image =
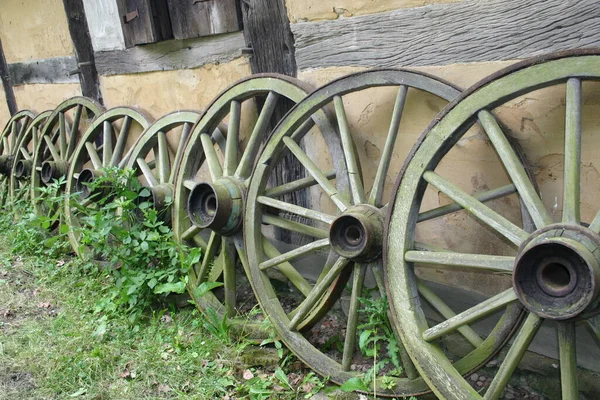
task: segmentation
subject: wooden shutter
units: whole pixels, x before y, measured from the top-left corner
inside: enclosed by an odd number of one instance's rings
[[[123,30],[126,47],[130,47],[140,44],[153,43],[162,40],[173,38],[172,33],[168,7],[165,0],[117,0],[118,9],[121,16],[121,22]]]
[[[241,29],[241,19],[239,16],[236,0],[167,0],[172,25],[173,35],[177,39],[185,39],[224,33],[238,31]]]

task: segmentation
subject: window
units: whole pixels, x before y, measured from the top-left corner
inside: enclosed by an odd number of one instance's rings
[[[238,31],[241,29],[241,18],[238,0],[116,0],[121,18],[126,47],[156,42],[168,39],[186,39]]]

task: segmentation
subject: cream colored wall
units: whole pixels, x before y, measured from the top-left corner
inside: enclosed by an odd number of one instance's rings
[[[4,90],[0,89],[0,131],[3,129],[7,122],[10,118],[10,114],[6,100]]]
[[[69,56],[74,54],[63,3],[61,0],[2,0],[0,7],[0,36],[7,62],[11,63],[63,56]]]
[[[336,19],[340,17],[348,17],[356,15],[370,14],[393,10],[396,9],[418,7],[438,3],[451,3],[463,1],[464,0],[333,0],[285,0],[289,18],[292,23],[298,22],[331,19]]]
[[[29,109],[38,113],[50,109],[56,108],[62,101],[75,96],[81,96],[80,84],[29,84],[29,85],[14,86],[14,91],[17,104],[19,110]]]
[[[239,58],[230,62],[217,65],[207,65],[196,69],[167,71],[125,75],[105,76],[100,77],[101,88],[105,104],[108,108],[120,105],[127,105],[141,108],[157,118],[172,111],[181,110],[203,110],[217,94],[236,81],[251,74],[249,64],[245,58]]]

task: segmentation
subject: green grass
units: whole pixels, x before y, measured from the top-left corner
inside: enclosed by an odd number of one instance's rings
[[[110,275],[99,272],[83,272],[78,262],[67,256],[43,256],[44,251],[37,251],[38,255],[17,255],[14,251],[15,235],[1,234],[0,240],[0,399],[22,400],[28,399],[209,399],[214,398],[259,399],[276,398],[289,399],[304,398],[323,386],[323,381],[301,367],[286,353],[281,360],[275,350],[256,346],[242,336],[235,340],[215,337],[205,327],[207,322],[194,307],[178,308],[162,303],[145,311],[133,323],[126,313],[104,314],[99,306],[113,281]],[[257,350],[276,359],[269,365],[251,365],[247,354]]]

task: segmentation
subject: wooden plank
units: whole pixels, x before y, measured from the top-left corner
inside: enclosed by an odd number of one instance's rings
[[[196,39],[178,40],[171,40],[149,45],[135,47],[130,49],[96,53],[96,67],[100,75],[110,75],[195,68],[206,64],[231,61],[241,55],[241,50],[245,45],[242,33],[232,33]]]
[[[70,35],[73,42],[78,68],[74,69],[79,71],[79,79],[83,96],[91,98],[102,104],[98,74],[95,66],[94,53],[89,32],[89,30],[82,0],[63,0],[64,7],[66,14]]]
[[[238,18],[236,0],[188,0],[184,1],[178,0],[167,0],[174,38],[179,39],[185,39],[238,31],[241,29],[241,22]]]
[[[250,59],[251,68],[253,73],[274,72],[296,77],[296,62],[294,52],[294,37],[291,31],[284,0],[250,0],[242,2],[243,25],[247,46],[253,49]]]
[[[115,0],[83,0],[89,29],[92,42],[95,51],[103,51],[120,50],[125,49],[125,45],[123,33],[120,20],[121,20],[117,4]]]
[[[152,43],[171,38],[172,34],[165,0],[117,0],[118,10],[121,18],[120,20],[123,31],[126,47],[132,47],[136,45],[143,44]]]
[[[67,56],[17,63],[8,64],[8,68],[11,82],[16,86],[20,85],[29,84],[66,83],[80,83],[78,75],[74,71],[78,70],[77,59],[73,56]]]
[[[296,40],[296,58],[299,69],[339,66],[387,67],[436,65],[516,59],[559,50],[597,46],[600,41],[600,27],[597,23],[600,13],[597,0],[566,1],[562,0],[486,0],[466,0],[458,3],[432,5],[371,15],[308,23],[291,24],[291,28]]]
[[[11,115],[14,115],[18,110],[14,93],[11,80],[9,75],[9,71],[4,54],[1,39],[0,42],[0,76],[5,94],[8,109]]]

